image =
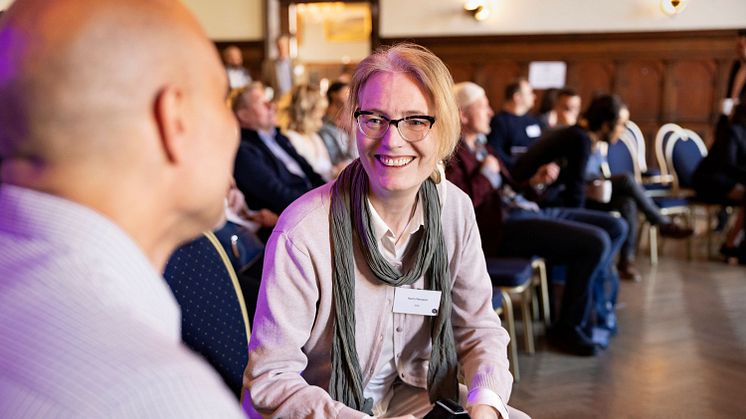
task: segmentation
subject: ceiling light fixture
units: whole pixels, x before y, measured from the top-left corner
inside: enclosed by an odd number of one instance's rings
[[[688,0],[661,0],[660,7],[663,13],[669,16],[674,16],[681,13],[687,7]]]
[[[464,8],[465,12],[469,14],[478,21],[484,21],[490,16],[491,12],[489,7],[485,0],[467,0],[464,4]]]

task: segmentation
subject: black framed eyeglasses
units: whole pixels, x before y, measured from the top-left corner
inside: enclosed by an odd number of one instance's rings
[[[402,138],[409,142],[417,142],[422,140],[426,137],[436,120],[436,117],[425,115],[416,115],[408,116],[398,119],[390,119],[384,116],[368,111],[361,111],[359,110],[354,112],[353,116],[357,122],[360,132],[367,137],[373,139],[378,139],[383,138],[391,125],[394,125]]]

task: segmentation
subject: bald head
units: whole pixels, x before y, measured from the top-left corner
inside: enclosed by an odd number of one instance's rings
[[[0,31],[0,153],[5,158],[23,157],[51,162],[80,157],[80,153],[90,153],[92,148],[101,151],[116,142],[111,136],[131,136],[130,130],[143,129],[143,118],[153,97],[162,86],[169,82],[193,82],[186,49],[177,47],[186,38],[195,46],[205,49],[210,47],[196,22],[177,1],[147,0],[17,0],[5,14]]]
[[[190,13],[176,0],[16,0],[0,22],[0,151],[3,182],[52,193],[100,211],[133,235],[157,264],[162,264],[175,245],[215,226],[223,213],[223,200],[231,180],[233,159],[238,141],[236,122],[226,105],[227,79],[218,53]]]

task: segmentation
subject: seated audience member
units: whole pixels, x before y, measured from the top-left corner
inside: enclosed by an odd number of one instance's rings
[[[728,129],[720,130],[708,154],[700,163],[693,176],[693,185],[698,195],[710,201],[740,205],[746,203],[746,94],[733,109]],[[721,251],[725,257],[737,256],[741,264],[746,264],[746,236],[741,242],[740,251],[736,243],[737,237],[743,230],[743,209],[739,211],[737,225],[728,234]]]
[[[243,56],[241,50],[236,46],[228,46],[223,52],[223,57],[230,88],[235,89],[244,87],[251,83],[252,79],[249,72],[243,65]]]
[[[586,193],[587,197],[585,204],[587,208],[604,211],[618,211],[626,221],[629,227],[628,235],[621,248],[617,266],[619,274],[622,279],[637,281],[641,280],[641,276],[634,263],[636,249],[638,226],[638,208],[642,211],[648,221],[653,225],[658,225],[662,236],[670,238],[685,238],[694,234],[692,229],[681,227],[673,222],[669,217],[663,215],[652,199],[647,196],[642,186],[636,182],[632,174],[604,175],[602,166],[606,164],[606,159],[596,141],[593,146],[585,170]],[[557,117],[557,129],[576,125],[581,106],[581,99],[574,90],[566,88],[559,91],[555,109]],[[609,180],[611,187],[611,195],[602,199],[604,184],[603,180]],[[611,141],[616,142],[618,138]]]
[[[488,142],[500,158],[507,166],[508,170],[512,170],[513,165],[518,156],[524,153],[542,134],[540,121],[530,112],[534,105],[536,96],[529,82],[523,77],[508,84],[505,89],[503,109],[492,118],[490,125],[491,129],[487,138]]]
[[[547,89],[544,94],[539,111],[539,118],[541,122],[542,131],[545,132],[548,130],[575,125],[579,116],[581,109],[581,98],[574,89],[567,87],[560,89]]]
[[[447,178],[465,191],[473,201],[486,254],[527,257],[538,256],[545,258],[550,264],[567,266],[568,270],[561,312],[549,336],[555,344],[579,355],[592,355],[596,353],[596,345],[591,339],[591,324],[588,317],[594,299],[600,326],[614,330],[613,305],[616,299],[617,282],[610,270],[610,263],[626,234],[625,222],[602,212],[579,209],[552,208],[542,210],[533,202],[514,192],[516,185],[492,148],[487,144],[485,135],[489,132],[489,119],[492,113],[484,90],[474,83],[464,82],[455,85],[454,94],[459,110],[462,137],[456,153],[447,166]],[[595,297],[590,294],[593,286]]]
[[[506,86],[504,94],[505,101],[502,111],[493,116],[490,125],[491,129],[487,137],[488,142],[500,158],[507,170],[512,173],[516,161],[533,145],[538,141],[542,133],[540,121],[530,113],[535,103],[535,93],[526,78],[520,78]],[[541,174],[547,181],[533,185],[542,196],[541,204],[548,206],[561,191],[558,184],[548,188],[557,178],[560,172],[559,166],[555,162],[551,161],[536,170],[528,177],[534,177],[535,174]]]
[[[323,117],[327,104],[326,100],[317,87],[303,84],[292,88],[291,99],[288,109],[288,128],[284,133],[296,150],[324,180],[328,181],[336,177],[336,172],[325,144],[318,133],[323,124]]]
[[[555,110],[555,105],[559,91],[557,88],[548,88],[543,93],[537,112],[537,116],[542,130],[550,128],[557,124],[557,116]]]
[[[349,95],[349,87],[348,83],[338,81],[331,84],[326,93],[328,105],[319,134],[327,148],[333,165],[347,164],[357,157],[357,151],[354,144],[348,134],[342,126],[342,120],[344,107]]]
[[[217,224],[223,215],[223,200],[231,179],[231,163],[238,143],[236,122],[225,105],[226,77],[217,51],[189,12],[177,1],[15,0],[0,21],[0,154],[3,158],[0,212],[0,411],[4,418],[38,417],[179,418],[242,417],[240,406],[214,370],[180,342],[180,311],[161,273],[172,250]]]
[[[512,384],[506,356],[508,337],[491,305],[492,291],[469,198],[445,179],[437,163],[451,153],[458,137],[457,109],[449,92],[453,82],[445,65],[427,49],[409,44],[402,44],[377,51],[359,64],[353,76],[347,119],[353,123],[360,158],[348,166],[335,181],[304,196],[282,214],[268,246],[268,255],[258,303],[245,378],[249,393],[244,395],[245,407],[266,417],[348,418],[377,417],[423,417],[437,400],[448,399],[465,404],[472,418],[525,417],[522,413],[507,406]],[[425,313],[405,303],[409,297],[427,300]],[[467,387],[459,386],[459,371]]]
[[[266,95],[263,86],[259,83],[253,83],[233,96],[232,107],[241,129],[241,140],[235,161],[234,176],[239,190],[243,193],[250,208],[256,210],[266,209],[279,215],[289,204],[308,191],[323,184],[324,180],[314,171],[304,158],[300,156],[287,138],[279,132],[276,126],[276,115],[275,106]]]
[[[578,93],[573,89],[569,87],[561,88],[557,93],[557,97],[553,109],[556,119],[556,124],[548,128],[558,128],[576,125],[581,111],[581,99]]]
[[[518,158],[511,174],[517,182],[524,182],[533,177],[536,173],[546,169],[546,165],[554,165],[559,162],[557,169],[559,176],[549,189],[545,184],[532,185],[540,195],[540,202],[543,206],[581,207],[585,205],[585,173],[594,144],[600,141],[611,142],[619,138],[629,117],[629,110],[617,96],[604,95],[594,99],[576,125],[550,131]]]
[[[255,211],[250,210],[246,204],[244,196],[233,183],[226,198],[226,223],[215,232],[217,237],[225,249],[238,277],[247,307],[249,322],[253,320],[261,277],[264,252],[264,245],[258,234],[261,228],[270,229],[274,227],[278,219],[277,215],[266,209]]]

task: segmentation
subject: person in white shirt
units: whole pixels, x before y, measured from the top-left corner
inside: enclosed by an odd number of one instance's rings
[[[241,51],[236,45],[232,45],[224,49],[223,53],[223,57],[230,88],[235,89],[244,87],[248,85],[252,82],[252,78],[249,72],[243,65],[243,56]]]
[[[243,417],[239,405],[215,371],[180,342],[180,311],[161,274],[169,255],[178,246],[216,225],[224,214],[224,198],[231,181],[231,164],[238,142],[237,125],[225,103],[227,80],[217,52],[194,18],[180,2],[171,0],[16,0],[0,20],[0,150],[3,184],[0,188],[0,390],[0,414],[5,418],[80,418]]]

